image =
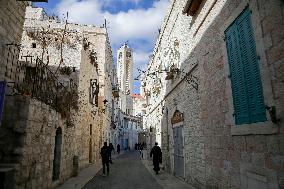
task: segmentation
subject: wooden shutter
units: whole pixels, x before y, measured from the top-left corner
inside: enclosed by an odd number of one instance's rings
[[[260,122],[266,121],[266,115],[264,102],[263,97],[262,84],[259,69],[258,61],[256,51],[254,38],[252,29],[250,17],[250,12],[248,8],[241,13],[241,14],[229,28],[225,32],[227,47],[231,76],[233,96],[235,115],[236,124],[238,125],[242,124]]]
[[[225,34],[226,34],[226,39],[227,47],[231,76],[232,88],[233,96],[234,112],[235,120],[237,125],[242,124],[249,123],[250,121],[249,114],[249,110],[247,98],[247,93],[245,77],[243,69],[244,69],[242,64],[241,63],[241,53],[239,45],[238,31],[236,25],[234,24],[228,28]]]
[[[263,95],[262,85],[259,68],[258,61],[255,44],[253,33],[252,29],[250,16],[251,14],[248,8],[239,16],[239,18],[235,21],[238,26],[240,40],[240,44],[242,56],[242,63],[244,67],[245,74],[247,86],[247,92],[249,105],[250,115],[250,122],[252,123],[257,122],[266,121],[266,113]]]

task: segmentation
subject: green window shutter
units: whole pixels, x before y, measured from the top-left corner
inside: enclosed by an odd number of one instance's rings
[[[233,24],[227,30],[225,34],[226,35],[226,39],[228,55],[231,75],[232,88],[234,111],[235,120],[237,125],[242,124],[249,123],[250,121],[249,114],[249,110],[247,98],[247,93],[245,75],[243,69],[243,65],[239,62],[241,62],[241,51],[239,45],[239,39],[238,34],[237,25]]]
[[[263,95],[262,85],[259,68],[258,61],[253,33],[250,16],[251,14],[248,8],[239,16],[239,18],[235,21],[238,26],[240,40],[240,44],[242,57],[242,63],[244,68],[247,86],[247,92],[249,105],[250,115],[250,123],[261,122],[266,121],[266,113]]]
[[[235,116],[235,120],[237,125],[267,121],[266,117],[265,106],[263,98],[262,84],[259,69],[258,61],[256,51],[254,38],[252,29],[250,17],[250,12],[248,8],[241,13],[241,14],[234,22],[225,32],[229,63],[230,67],[232,87],[233,97]]]

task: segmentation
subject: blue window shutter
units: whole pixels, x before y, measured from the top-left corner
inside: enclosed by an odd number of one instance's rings
[[[250,123],[261,122],[266,121],[266,113],[263,95],[262,85],[259,68],[258,61],[253,33],[250,16],[251,14],[248,8],[237,18],[236,23],[238,28],[240,40],[239,41],[241,50],[242,62],[244,69],[247,87],[247,95],[249,105],[250,119]]]
[[[247,93],[245,75],[243,66],[241,63],[241,52],[239,44],[239,39],[237,25],[233,24],[225,31],[226,40],[228,55],[229,62],[231,75],[232,91],[233,96],[234,112],[235,120],[237,125],[248,123],[250,122],[249,111],[248,103],[247,98]]]

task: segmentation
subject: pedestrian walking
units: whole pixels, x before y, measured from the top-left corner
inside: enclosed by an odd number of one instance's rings
[[[117,152],[119,155],[120,151],[120,144],[117,144]]]
[[[154,156],[153,157],[153,164],[154,168],[153,169],[156,173],[157,175],[160,169],[159,164],[162,163],[162,155],[161,148],[159,147],[157,142],[155,142],[155,146],[152,149],[150,153],[150,157]]]
[[[109,143],[109,149],[110,155],[109,160],[111,164],[113,163],[112,160],[112,151],[116,152],[115,151],[115,150],[112,144],[113,143]]]
[[[143,159],[143,147],[144,146],[140,145],[140,149],[139,150],[141,158]]]
[[[107,168],[107,175],[109,175],[109,167],[110,155],[110,151],[108,145],[107,147],[107,142],[104,142],[104,146],[101,148],[101,152],[100,152],[102,160],[103,170],[103,176],[106,176],[105,172],[105,168]]]

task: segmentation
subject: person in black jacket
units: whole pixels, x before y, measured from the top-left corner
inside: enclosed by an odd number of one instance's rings
[[[109,161],[112,165],[113,162],[112,161],[112,151],[114,151],[115,153],[115,151],[114,147],[112,143],[109,143],[109,147],[110,155]]]
[[[117,153],[120,154],[120,144],[117,144]]]
[[[110,151],[108,145],[107,147],[107,142],[104,142],[104,146],[101,148],[101,152],[100,152],[102,160],[103,170],[103,176],[105,176],[105,166],[107,169],[107,175],[109,175],[109,167],[110,155]]]
[[[153,157],[153,164],[154,168],[153,169],[156,173],[157,175],[160,169],[159,164],[162,163],[162,155],[161,148],[159,147],[157,142],[155,142],[155,146],[152,149],[150,153],[150,157],[154,156]]]

